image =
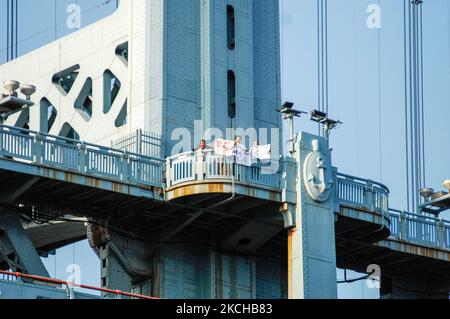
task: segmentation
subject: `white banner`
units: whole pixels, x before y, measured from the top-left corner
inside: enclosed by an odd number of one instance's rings
[[[225,140],[221,139],[217,139],[214,143],[214,151],[216,155],[223,156],[233,156],[234,144],[236,143],[233,141]]]
[[[240,165],[249,166],[249,167],[252,166],[252,161],[250,153],[247,150],[244,145],[241,144],[237,144],[235,150],[235,155],[236,163]]]
[[[264,161],[271,160],[271,145],[254,145],[251,151],[252,160],[253,159],[260,159],[258,160]]]

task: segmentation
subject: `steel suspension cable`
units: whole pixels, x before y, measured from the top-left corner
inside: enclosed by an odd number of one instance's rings
[[[383,145],[382,134],[382,103],[381,99],[382,95],[381,80],[382,65],[381,48],[382,43],[381,40],[382,40],[381,33],[381,24],[378,29],[378,84],[379,88],[378,93],[378,97],[379,119],[379,144],[380,148],[379,153],[379,159],[380,179],[381,183],[383,180],[383,169],[382,160],[383,150],[382,143]],[[381,8],[381,0],[378,0],[378,7]]]
[[[407,206],[407,210],[410,211],[410,183],[409,160],[409,139],[408,134],[409,130],[408,125],[408,76],[408,52],[411,52],[407,50],[408,43],[407,38],[409,33],[407,29],[408,27],[409,19],[407,19],[407,11],[406,0],[405,0],[403,4],[404,14],[403,18],[404,22],[404,79],[405,89],[404,96],[405,106],[404,110],[405,118],[405,149],[406,149],[405,153],[406,173],[406,184]],[[409,13],[409,7],[408,10]]]
[[[404,52],[405,64],[405,126],[406,132],[405,136],[406,156],[407,196],[408,210],[413,209],[415,212],[420,204],[420,196],[418,190],[425,186],[426,180],[425,141],[425,122],[423,74],[423,20],[422,1],[418,0],[409,1],[405,0],[404,5],[404,42],[405,48]]]
[[[328,0],[317,0],[317,40],[318,62],[317,66],[318,74],[318,109],[323,112],[329,113],[328,88],[329,81],[328,80]],[[321,129],[321,125],[319,125],[319,135],[324,137],[324,133]]]
[[[10,25],[10,4],[11,0],[7,0],[7,59],[5,60],[10,61],[10,32],[11,34]]]

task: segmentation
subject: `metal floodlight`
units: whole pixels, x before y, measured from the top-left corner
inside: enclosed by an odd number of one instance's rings
[[[443,186],[449,191],[450,194],[450,179],[446,180],[443,182]]]
[[[4,82],[4,87],[8,92],[9,96],[14,96],[16,92],[15,92],[20,86],[20,82],[13,80],[8,80]]]
[[[420,194],[424,199],[426,202],[434,193],[434,189],[430,188],[422,188],[419,192]]]
[[[322,112],[317,110],[312,110],[310,114],[311,114],[311,120],[319,123],[322,124],[327,120],[327,113]]]
[[[3,124],[4,120],[9,116],[15,113],[23,110],[34,105],[34,104],[31,100],[31,96],[35,93],[36,87],[32,85],[20,85],[20,82],[13,80],[8,80],[4,82],[4,87],[8,94],[0,94],[0,124]],[[18,96],[17,91],[20,88],[21,93],[25,95],[26,99],[22,98]]]
[[[307,112],[301,111],[294,109],[293,110],[294,104],[295,103],[289,102],[285,102],[282,106],[281,108],[275,110],[285,116],[282,118],[288,122],[289,134],[288,146],[289,152],[292,156],[295,152],[294,141],[295,141],[294,134],[294,117],[301,117],[302,114],[307,114]]]
[[[28,102],[29,101],[31,100],[31,95],[33,95],[36,91],[36,87],[32,85],[22,85],[20,88],[21,93],[25,95]]]
[[[311,120],[320,124],[326,125],[325,126],[329,129],[333,129],[337,127],[339,125],[344,123],[338,120],[334,120],[327,117],[327,113],[320,111],[316,110],[312,110],[314,111],[311,111]]]
[[[331,119],[327,117],[327,113],[318,110],[314,110],[310,112],[311,116],[311,120],[318,123],[323,125],[324,135],[328,143],[329,143],[330,131],[336,128],[341,124],[343,124],[343,122],[336,120]]]
[[[294,104],[293,102],[285,102],[282,107],[284,108],[291,109],[293,108]]]
[[[278,112],[284,114],[284,119],[289,119],[295,117],[299,117],[303,114],[307,114],[307,112],[300,111],[295,109],[293,109],[294,103],[290,102],[285,102],[282,106],[281,108],[275,110]]]
[[[447,188],[447,192],[440,191],[436,192],[431,188],[424,188],[419,191],[421,196],[424,198],[424,203],[417,208],[420,213],[427,213],[432,214],[438,217],[441,212],[445,211],[450,209],[450,179],[443,181],[443,187]]]

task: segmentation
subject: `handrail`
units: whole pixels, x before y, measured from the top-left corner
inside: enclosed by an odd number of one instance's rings
[[[12,272],[4,271],[0,270],[0,274],[4,275],[33,280],[39,282],[65,286],[69,289],[74,287],[100,292],[111,294],[118,296],[122,296],[139,299],[152,300],[159,300],[162,298],[153,297],[125,292],[119,290],[115,290],[103,288],[96,287],[87,285],[79,284],[72,282],[49,278],[38,276],[25,274],[18,272]]]
[[[387,216],[389,204],[389,189],[384,185],[380,183],[340,173],[335,176],[337,185],[336,194],[336,202],[360,209],[365,209],[382,214],[383,216]]]
[[[41,133],[21,128],[0,125],[0,155],[27,161],[40,165],[50,165],[76,171],[83,174],[91,174],[114,179],[128,183],[134,183],[162,187],[163,179],[163,170],[164,160],[157,158],[124,151],[73,139]]]
[[[416,214],[393,209],[390,209],[388,203],[389,189],[384,185],[380,183],[344,174],[338,173],[336,176],[337,183],[336,200],[340,204],[358,209],[367,209],[374,212],[378,212],[389,218],[391,237],[416,243],[427,246],[443,249],[450,249],[450,222],[430,216]]]
[[[427,246],[450,250],[450,221],[445,220],[429,216],[412,213],[393,209],[390,209],[389,214],[391,222],[391,237],[403,240],[420,243]]]
[[[374,186],[378,187],[383,190],[386,194],[389,194],[390,192],[389,188],[385,185],[379,182],[378,182],[371,180],[357,177],[346,174],[341,173],[337,173],[337,177],[342,179],[351,180],[358,182],[360,182],[365,184],[369,183]]]
[[[166,161],[166,175],[167,187],[173,187],[180,184],[188,182],[196,181],[224,179],[228,180],[231,179],[238,183],[249,183],[272,188],[280,189],[280,183],[279,174],[264,174],[261,166],[257,165],[247,166],[238,164],[234,161],[225,156],[214,154],[214,151],[209,149],[203,151],[187,152],[168,157]]]

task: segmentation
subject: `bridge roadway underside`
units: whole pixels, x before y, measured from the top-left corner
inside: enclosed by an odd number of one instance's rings
[[[150,235],[153,228],[159,228],[163,225],[174,223],[199,212],[205,213],[192,220],[190,226],[200,229],[208,229],[225,222],[246,221],[260,218],[262,223],[271,224],[266,219],[274,218],[273,224],[281,228],[283,224],[281,214],[269,217],[264,212],[278,212],[279,204],[244,196],[236,196],[230,200],[231,194],[205,194],[188,198],[179,199],[167,202],[152,195],[163,191],[151,187],[139,186],[142,190],[142,196],[128,193],[127,184],[111,182],[111,189],[97,187],[104,181],[93,176],[88,178],[91,182],[85,183],[78,183],[76,178],[65,180],[59,180],[48,177],[41,177],[3,169],[0,168],[0,204],[4,209],[27,215],[45,219],[46,215],[55,216],[69,215],[92,218],[98,221],[108,220],[113,224],[133,231],[138,235]]]
[[[410,242],[403,241],[390,237],[386,239],[386,230],[374,224],[369,224],[360,220],[348,218],[344,208],[339,216],[339,220],[336,224],[337,267],[347,269],[366,274],[369,265],[379,265],[381,272],[381,298],[395,299],[400,298],[427,298],[448,299],[450,291],[450,252],[430,247],[423,246]]]
[[[190,238],[217,247],[226,254],[256,258],[269,258],[279,273],[280,285],[276,293],[255,292],[249,295],[227,295],[221,287],[216,295],[192,295],[197,298],[220,297],[246,297],[285,298],[286,294],[287,273],[283,271],[287,265],[287,234],[283,227],[283,220],[279,210],[279,203],[247,196],[222,193],[200,194],[175,199],[169,202],[160,199],[161,190],[150,187],[139,186],[140,190],[131,190],[130,185],[113,183],[100,179],[73,174],[68,178],[56,178],[54,173],[49,176],[29,172],[20,166],[14,170],[6,169],[0,165],[0,208],[6,212],[19,214],[26,219],[43,221],[54,220],[69,215],[88,218],[95,224],[99,224],[123,236],[144,242],[164,244],[174,240]],[[420,249],[410,244],[387,238],[389,234],[387,221],[373,213],[341,207],[336,224],[337,266],[365,273],[368,265],[378,264],[382,271],[382,295],[393,298],[411,297],[442,298],[448,297],[450,266],[449,257],[436,249]],[[51,250],[85,237],[81,235],[67,242],[48,242],[45,247],[38,248]],[[255,265],[262,264],[263,273],[259,271],[258,282],[264,282],[266,261]],[[182,297],[182,295],[173,295],[168,289],[164,294],[159,291],[162,297]]]
[[[285,242],[284,222],[279,210],[279,203],[237,194],[219,193],[200,194],[176,199],[169,202],[161,199],[162,190],[141,185],[122,184],[99,178],[72,173],[50,171],[30,171],[30,164],[8,163],[19,167],[1,167],[8,160],[0,160],[0,214],[19,214],[23,219],[42,222],[64,220],[67,216],[88,217],[90,225],[97,226],[126,240],[113,241],[129,260],[133,276],[128,276],[129,270],[124,267],[115,268],[116,252],[103,248],[104,244],[96,245],[96,237],[91,244],[107,269],[102,269],[102,287],[129,291],[144,282],[150,281],[150,289],[138,287],[142,293],[167,298],[286,298],[286,291],[283,270],[287,260]],[[189,273],[171,271],[174,263],[186,270],[195,261],[199,251],[206,256],[203,266],[192,271],[201,278],[215,273],[216,279],[200,281],[195,289],[189,290],[191,279]],[[128,254],[132,245],[143,248],[145,256],[137,257]],[[44,254],[46,248],[53,249],[69,242],[53,242],[37,248]],[[236,279],[240,276],[249,284],[248,288]],[[266,285],[271,285],[275,277],[275,289],[265,289]],[[50,233],[59,231],[50,226],[45,230]],[[281,242],[273,238],[284,232]],[[134,268],[144,264],[137,274]],[[118,268],[123,277],[115,277]],[[208,266],[208,261],[212,258],[214,266]],[[267,284],[259,285],[257,290],[256,280]],[[204,285],[210,285],[217,288],[205,289]],[[227,266],[238,268],[234,271],[229,270]],[[177,281],[177,285],[172,285],[167,282]],[[84,235],[73,239],[84,239]],[[8,269],[4,263],[0,268]],[[182,277],[174,279],[174,274]],[[109,274],[104,277],[104,270]]]

